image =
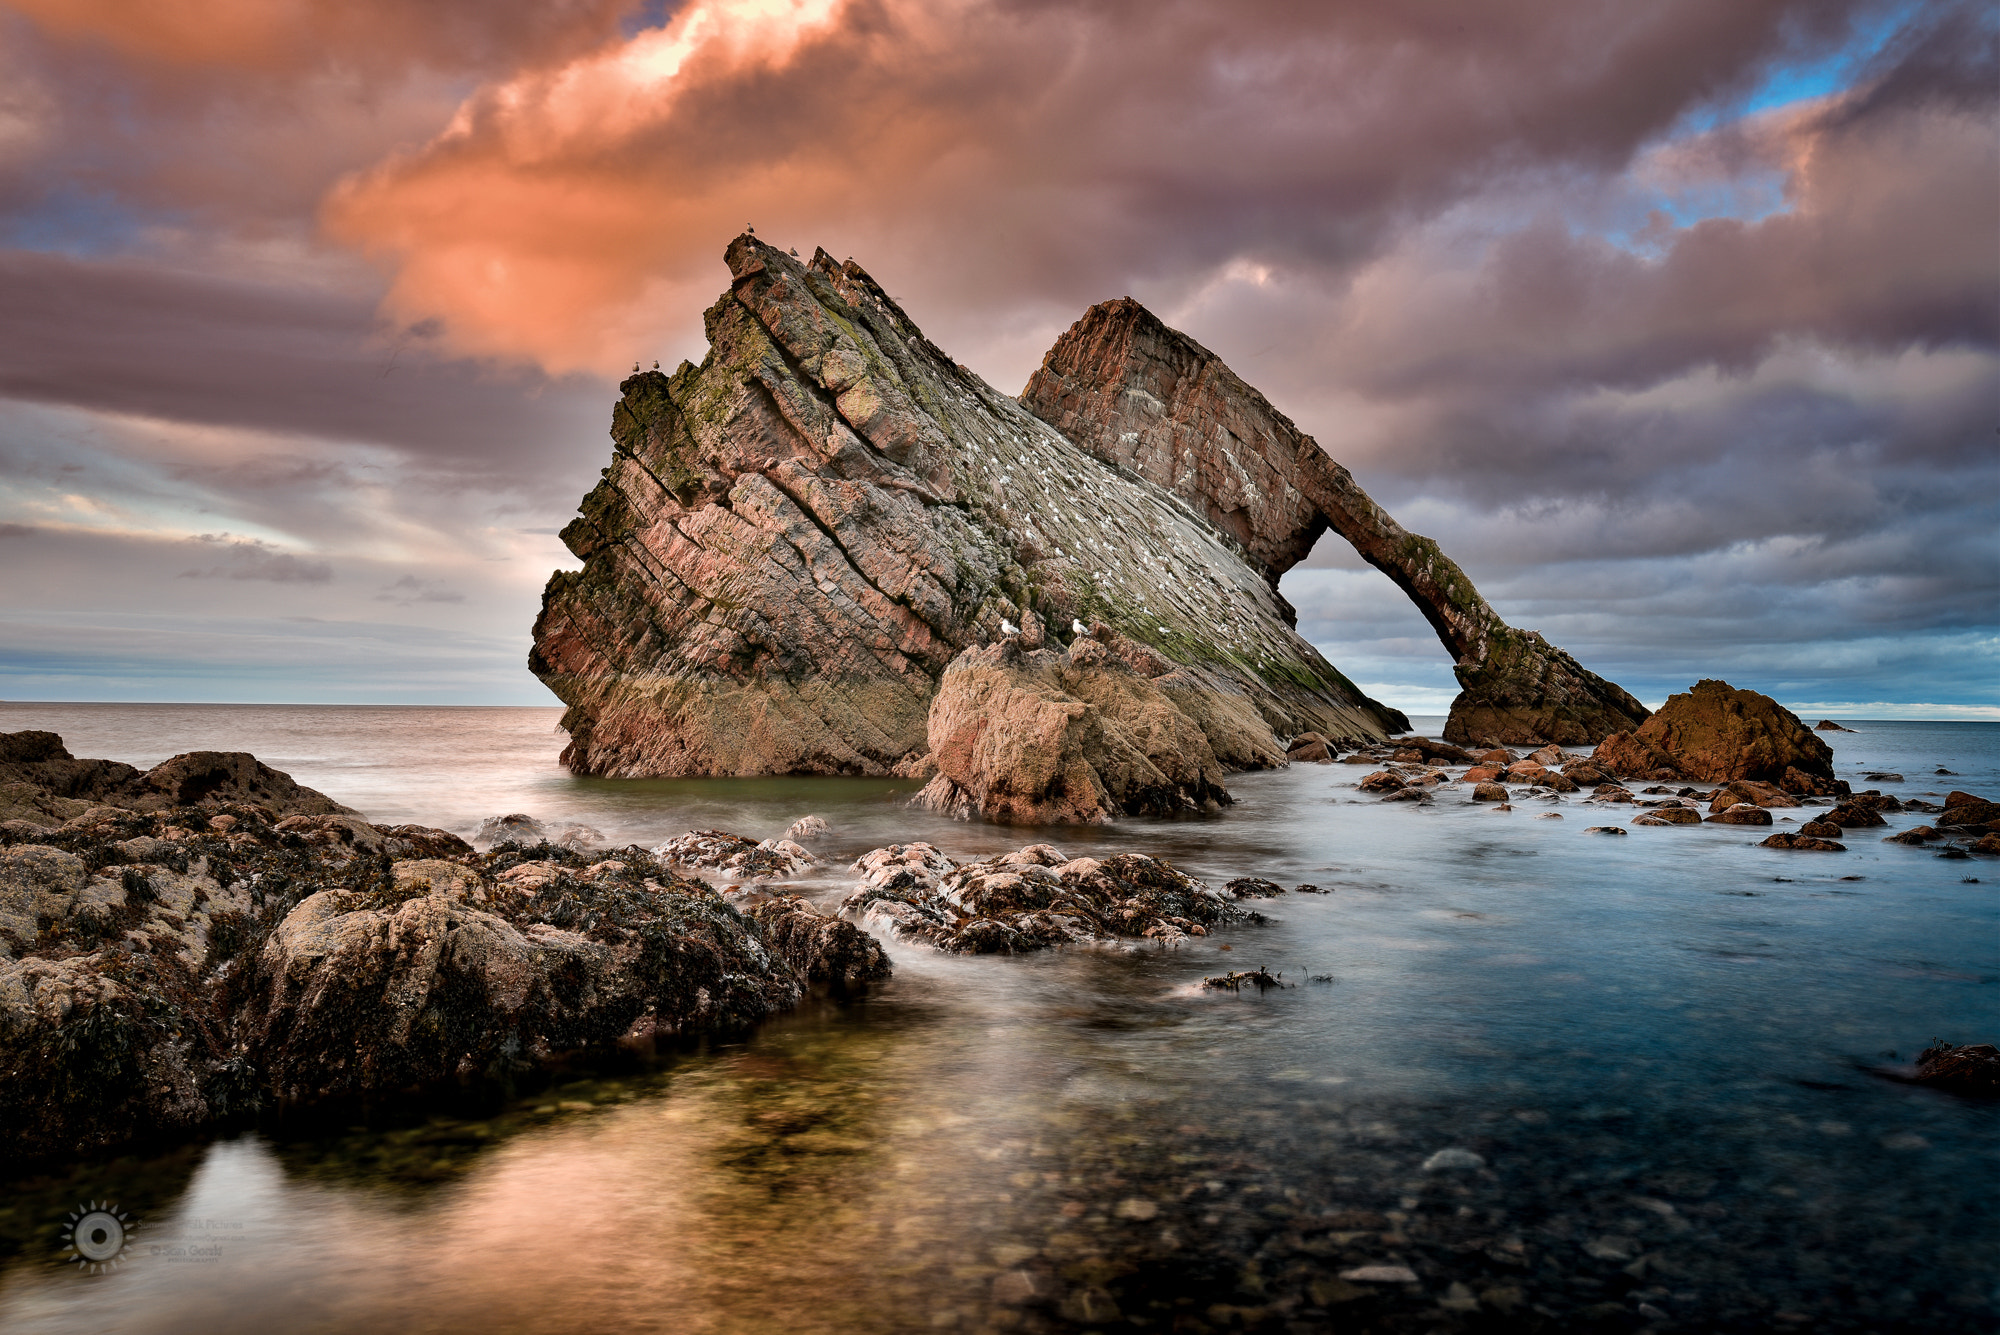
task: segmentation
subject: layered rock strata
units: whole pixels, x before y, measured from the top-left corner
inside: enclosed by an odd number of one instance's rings
[[[1206,348],[1165,325],[1136,301],[1126,298],[1095,306],[1055,343],[1021,395],[1023,405],[1095,456],[1170,490],[1237,541],[1274,587],[1330,526],[1413,599],[1451,655],[1461,688],[1443,734],[1448,742],[1587,745],[1643,722],[1649,712],[1623,689],[1587,670],[1536,632],[1510,627],[1495,614],[1462,570],[1430,539],[1408,532],[1366,494],[1349,472]]]
[[[584,567],[549,580],[529,665],[567,705],[565,763],[578,772],[617,776],[920,771],[936,682],[961,651],[1016,636],[1028,650],[1069,644],[1080,625],[1099,621],[1190,673],[1189,694],[1249,701],[1264,732],[1371,741],[1402,716],[1369,700],[1294,632],[1291,610],[1227,535],[1166,490],[1095,457],[940,352],[862,269],[818,253],[806,264],[745,234],[727,248],[732,287],[704,316],[711,349],[701,365],[628,378],[613,416],[614,459],[562,536]]]

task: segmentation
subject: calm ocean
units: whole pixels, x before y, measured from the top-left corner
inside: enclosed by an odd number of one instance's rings
[[[1879,842],[1922,816],[1849,833],[1845,855],[1756,848],[1765,831],[1706,825],[1587,835],[1634,812],[1557,802],[1377,806],[1340,764],[1233,778],[1237,805],[1216,817],[1077,830],[1004,830],[908,811],[909,780],[600,781],[564,772],[555,709],[0,704],[0,730],[53,729],[75,753],[149,765],[185,749],[245,750],[381,822],[422,822],[470,835],[484,818],[516,810],[648,844],[698,826],[769,837],[810,811],[834,827],[828,872],[805,890],[829,906],[846,888],[839,868],[871,846],[923,838],[962,858],[1049,840],[1070,854],[1145,850],[1214,881],[1247,874],[1327,889],[1261,904],[1270,921],[1172,950],[965,959],[895,944],[896,981],[866,1003],[819,1007],[649,1069],[581,1072],[572,1083],[485,1102],[357,1110],[339,1124],[291,1122],[155,1155],[91,1161],[0,1195],[0,1330],[29,1331],[817,1331],[1132,1328],[1464,1329],[1993,1330],[2000,1307],[2000,1109],[1883,1079],[1929,1040],[2000,1041],[2000,862]],[[1828,737],[1842,778],[1906,797],[2000,793],[2000,723],[1857,722]],[[61,1268],[54,1230],[81,1200],[115,1200],[143,1221],[124,1266],[92,1278]],[[1358,1259],[1425,1270],[1426,1296],[1316,1279]],[[1261,964],[1299,986],[1258,994],[1202,993],[1202,976]],[[1478,1154],[1483,1170],[1425,1172],[1425,1160],[1448,1147]]]

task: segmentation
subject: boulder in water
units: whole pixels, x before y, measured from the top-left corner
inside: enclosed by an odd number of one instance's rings
[[[1714,783],[1740,779],[1764,782],[1790,794],[1844,795],[1849,789],[1833,775],[1831,748],[1772,698],[1715,680],[1703,680],[1686,693],[1677,694],[1635,730],[1606,737],[1590,758],[1596,767],[1618,775],[1662,779],[1691,778]]]
[[[1228,801],[1223,765],[1202,726],[1178,707],[1172,695],[1135,671],[1110,643],[1083,637],[1066,651],[1024,651],[1013,641],[964,651],[945,673],[931,707],[929,739],[938,774],[914,801],[929,809],[1008,824],[1102,823],[1123,815],[1161,815],[1202,810]]]

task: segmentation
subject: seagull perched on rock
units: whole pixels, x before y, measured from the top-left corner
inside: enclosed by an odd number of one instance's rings
[[[1081,636],[1088,635],[1088,628],[1078,619],[1073,619],[1071,628],[1074,634]]]
[[[1003,617],[1001,621],[1001,627],[1003,636],[1015,636],[1020,634],[1020,628],[1007,619]]]

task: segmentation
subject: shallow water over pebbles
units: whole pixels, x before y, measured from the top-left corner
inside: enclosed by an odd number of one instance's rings
[[[0,730],[52,726],[77,753],[149,763],[189,748],[245,749],[378,819],[474,827],[512,809],[649,843],[700,825],[770,836],[809,810],[829,819],[833,866],[876,844],[926,837],[964,858],[1047,838],[1069,853],[1147,850],[1213,880],[1249,874],[1331,890],[1259,903],[1270,920],[1176,950],[961,959],[896,944],[897,981],[865,1004],[815,1007],[742,1039],[507,1097],[491,1092],[286,1123],[169,1153],[79,1165],[0,1195],[0,1327],[10,1331],[343,1331],[1267,1329],[1986,1330],[2000,1308],[2000,1109],[1886,1081],[1867,1069],[1939,1035],[1962,1042],[2000,1039],[2000,863],[1877,842],[1923,816],[1851,833],[1841,856],[1758,849],[1764,831],[1717,826],[1630,829],[1631,810],[1525,800],[1500,813],[1447,790],[1433,807],[1379,806],[1350,787],[1364,768],[1315,765],[1234,780],[1239,805],[1215,819],[1058,831],[996,831],[904,810],[912,784],[852,779],[613,783],[572,779],[555,765],[554,711],[0,705]],[[2000,791],[2000,725],[1882,723],[1831,736],[1843,778],[1897,794]],[[92,1277],[62,1267],[55,1230],[78,1201],[110,1199],[143,1221],[120,1267]],[[1296,987],[1206,994],[1201,977],[1262,964]],[[828,903],[847,887],[836,871],[807,887]]]

